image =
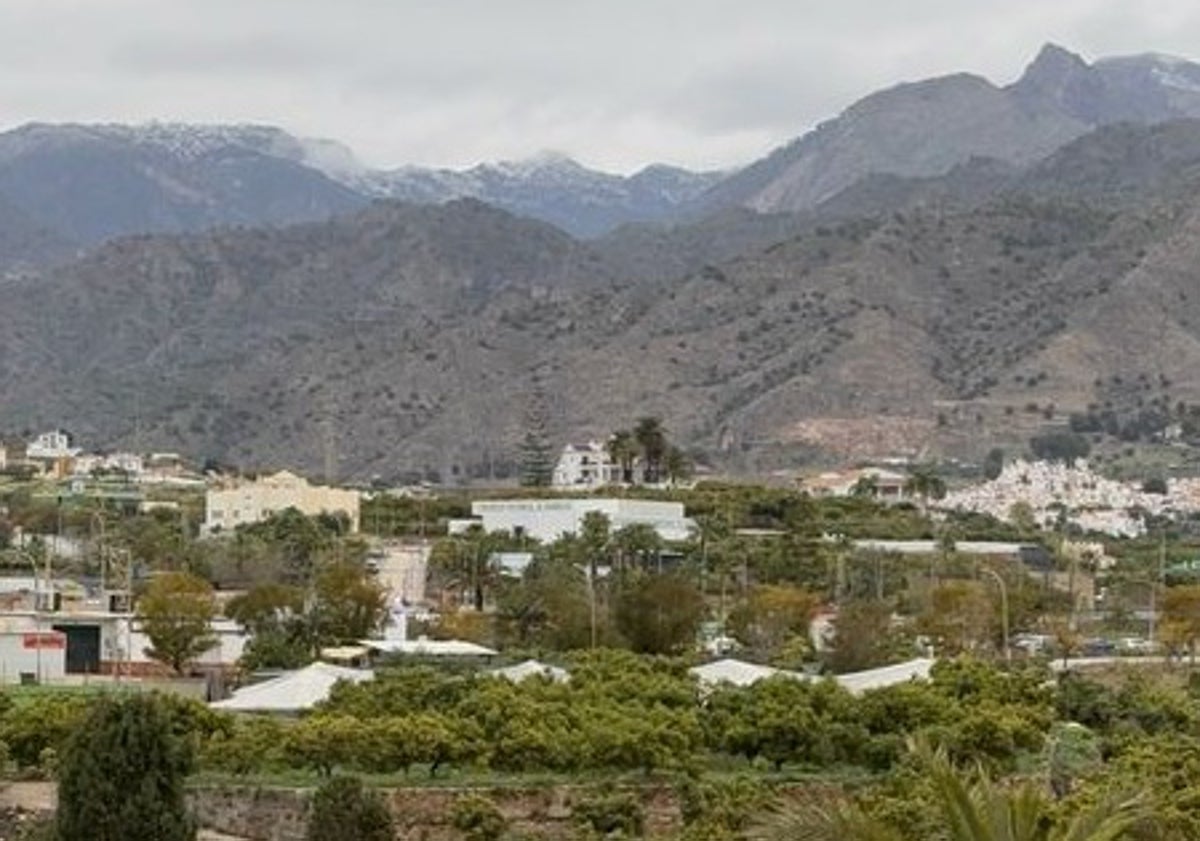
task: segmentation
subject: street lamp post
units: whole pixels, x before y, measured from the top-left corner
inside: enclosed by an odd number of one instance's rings
[[[106,561],[105,530],[105,522],[101,511],[94,511],[91,515],[91,523],[92,539],[99,563],[100,579],[100,591],[102,599],[107,599],[107,585],[108,573]],[[98,539],[96,538],[97,526],[98,524]]]
[[[1009,610],[1007,588],[1003,578],[995,571],[991,569],[983,569],[984,573],[992,577],[997,583],[1001,598],[1002,640],[1006,662],[1011,663],[1011,650],[1009,642]]]
[[[597,642],[597,619],[596,598],[594,574],[589,570],[588,579],[589,605],[590,615],[590,648],[595,650]]]
[[[587,582],[590,619],[590,648],[595,649],[597,642],[597,609],[595,584],[596,566],[594,562],[587,564],[578,564],[574,566],[583,573]]]
[[[23,549],[16,549],[18,555],[22,557],[30,564],[33,575],[33,584],[34,602],[33,606],[35,627],[35,678],[37,683],[41,685],[42,679],[41,645],[42,641],[42,619],[41,615],[42,597],[40,582],[40,576],[36,557],[31,553]]]

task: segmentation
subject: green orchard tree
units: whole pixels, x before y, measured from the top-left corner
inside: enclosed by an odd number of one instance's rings
[[[217,642],[211,631],[211,622],[217,612],[212,586],[205,580],[185,572],[169,572],[153,579],[137,603],[137,616],[152,645],[145,650],[148,656],[169,666],[178,674],[182,674],[187,664],[214,646]]]
[[[382,624],[387,612],[386,595],[382,587],[372,578],[361,564],[351,560],[332,560],[319,569],[314,587],[313,622],[318,642],[324,644],[355,642],[368,637]]]
[[[702,594],[691,582],[675,574],[640,574],[625,585],[617,599],[615,616],[617,628],[636,652],[657,654],[680,653],[695,644],[698,625],[707,611]]]

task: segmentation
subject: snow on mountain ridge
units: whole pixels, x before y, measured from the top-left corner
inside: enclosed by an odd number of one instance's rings
[[[193,160],[231,149],[239,149],[297,163],[321,172],[336,180],[366,171],[351,150],[343,144],[329,139],[297,137],[278,127],[252,123],[230,124],[209,124],[151,121],[138,124],[108,123],[86,124],[28,124],[7,135],[30,133],[40,140],[52,133],[69,141],[73,139],[101,138],[152,149],[184,161]]]
[[[1190,78],[1186,74],[1173,72],[1162,68],[1154,68],[1151,72],[1158,82],[1165,87],[1192,92],[1200,92],[1200,79],[1194,76]]]
[[[388,199],[418,203],[441,203],[460,198],[474,198],[516,214],[548,221],[578,236],[598,235],[626,222],[661,219],[711,185],[715,176],[655,165],[628,176],[594,170],[560,152],[542,152],[524,159],[482,163],[460,170],[407,166],[387,171],[363,166],[350,149],[335,141],[297,137],[278,127],[256,124],[198,124],[156,121],[138,124],[28,124],[0,134],[0,164],[21,166],[21,160],[49,153],[87,157],[93,148],[133,166],[140,176],[155,179],[155,189],[173,193],[183,184],[204,193],[207,178],[225,179],[234,171],[225,164],[236,164],[238,177],[253,179],[262,162],[283,161],[309,171],[292,173],[301,182],[320,192],[336,186],[309,183],[316,173],[357,195],[357,200]],[[282,189],[294,181],[275,166],[270,189]]]

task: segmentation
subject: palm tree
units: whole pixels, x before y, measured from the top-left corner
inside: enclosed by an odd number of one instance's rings
[[[670,446],[666,453],[663,464],[663,469],[670,483],[675,484],[688,478],[691,474],[693,465],[687,454],[680,447]]]
[[[641,454],[645,462],[645,480],[650,483],[658,482],[662,472],[663,462],[667,454],[669,447],[665,430],[660,419],[656,417],[647,416],[639,419],[633,431],[633,436],[640,448]]]
[[[632,432],[628,430],[619,430],[611,436],[606,445],[607,452],[610,459],[621,468],[621,481],[626,484],[631,484],[633,480],[633,467],[639,453],[639,445]]]
[[[1141,798],[1106,800],[1067,819],[1055,818],[1050,799],[1037,785],[1027,782],[1014,786],[998,784],[980,772],[968,776],[956,769],[943,753],[919,746],[915,751],[932,786],[941,832],[938,837],[951,841],[1116,841],[1152,814]],[[900,830],[868,814],[861,806],[842,800],[822,803],[812,802],[779,810],[753,834],[754,841],[902,841]]]
[[[906,492],[919,498],[922,515],[926,514],[929,499],[942,499],[946,494],[946,486],[944,481],[930,465],[923,465],[913,469],[908,480],[905,485]]]
[[[873,499],[877,497],[879,492],[878,481],[878,476],[864,472],[857,480],[852,487],[850,493],[851,497]]]

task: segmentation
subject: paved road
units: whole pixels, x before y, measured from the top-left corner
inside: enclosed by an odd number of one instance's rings
[[[1065,665],[1062,659],[1052,660],[1049,665],[1052,670],[1057,671],[1072,669],[1118,665],[1169,665],[1172,661],[1168,658],[1160,656],[1144,657],[1122,656],[1110,656],[1108,657],[1092,657],[1070,658]]]

